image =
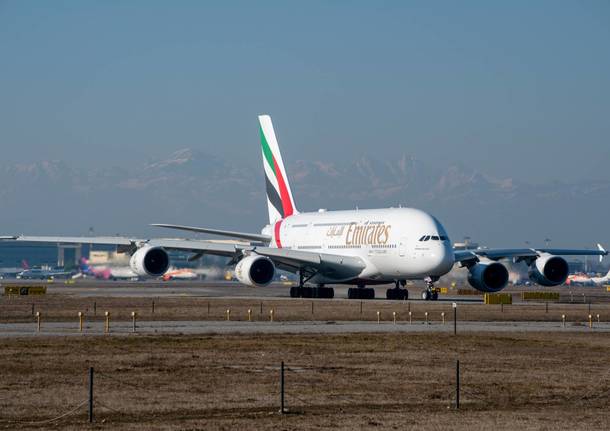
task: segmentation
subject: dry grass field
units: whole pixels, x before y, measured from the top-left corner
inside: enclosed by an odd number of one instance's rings
[[[129,430],[302,429],[459,429],[607,429],[610,422],[610,336],[606,333],[587,332],[459,333],[431,333],[316,335],[146,335],[46,337],[42,334],[25,338],[0,338],[0,429],[125,429]],[[78,311],[85,312],[86,321],[103,321],[104,311],[111,311],[113,320],[128,321],[135,310],[141,320],[225,320],[227,308],[231,310],[231,320],[246,320],[250,308],[253,320],[268,320],[271,308],[279,321],[376,321],[378,310],[387,322],[395,311],[399,321],[406,321],[410,310],[414,322],[423,320],[426,311],[430,321],[439,322],[443,311],[452,319],[451,302],[413,302],[179,297],[145,298],[48,295],[37,297],[0,297],[0,323],[34,322],[33,312],[41,311],[44,321],[74,321],[76,333]],[[560,321],[562,313],[572,325],[585,325],[589,312],[607,322],[610,318],[610,302],[592,303],[523,303],[503,306],[468,303],[458,305],[459,321]],[[87,397],[87,370],[92,365],[95,370],[95,423],[87,423],[86,405],[79,406]],[[286,414],[279,415],[279,368],[282,360],[286,362]],[[455,410],[455,360],[460,359],[462,375],[461,409]],[[73,413],[56,420],[48,421],[74,409]]]
[[[41,312],[45,321],[77,321],[79,311],[84,313],[87,321],[104,320],[104,311],[110,311],[113,320],[130,320],[132,311],[136,311],[141,320],[225,320],[227,309],[231,310],[231,320],[247,320],[250,308],[252,320],[269,320],[269,310],[274,309],[274,319],[280,321],[376,321],[379,310],[382,320],[392,320],[392,313],[396,312],[398,321],[408,321],[410,311],[413,321],[424,321],[426,311],[430,322],[441,321],[443,311],[446,319],[452,319],[453,313],[451,302],[405,301],[385,301],[274,299],[260,299],[181,297],[148,298],[140,297],[86,297],[55,295],[35,297],[0,297],[0,323],[19,322],[33,322],[35,312]],[[462,321],[553,321],[560,322],[562,314],[566,315],[567,322],[585,323],[591,313],[595,321],[599,313],[600,321],[610,321],[610,302],[592,303],[542,303],[538,302],[507,305],[483,305],[479,303],[459,304],[458,319]]]
[[[308,335],[156,336],[0,339],[0,429],[109,429],[150,430],[177,429],[191,430],[238,429],[458,429],[606,429],[610,420],[610,338],[607,334],[585,333],[523,333],[457,335],[397,334]],[[88,425],[85,406],[58,421],[44,422],[78,406],[87,396],[87,368],[95,368],[95,424]],[[286,361],[286,414],[279,415],[279,362]],[[461,410],[454,410],[455,358],[461,359]]]

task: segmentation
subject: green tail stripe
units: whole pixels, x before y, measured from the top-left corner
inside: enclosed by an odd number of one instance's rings
[[[277,179],[277,174],[275,171],[274,162],[274,158],[271,150],[268,144],[262,128],[261,126],[260,129],[261,143],[264,156],[272,171],[276,177]]]

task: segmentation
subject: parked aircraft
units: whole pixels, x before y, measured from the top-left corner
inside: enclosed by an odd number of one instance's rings
[[[130,280],[135,280],[139,279],[139,275],[134,272],[129,266],[94,265],[90,265],[88,259],[83,257],[80,261],[80,272],[79,277],[92,277],[100,279],[109,280],[125,279]]]
[[[567,285],[595,286],[601,286],[606,284],[610,284],[610,270],[606,275],[602,277],[591,277],[585,274],[575,274],[569,275],[566,281]]]
[[[433,284],[458,264],[469,269],[468,282],[482,292],[498,292],[508,285],[509,271],[499,260],[524,261],[529,267],[529,278],[540,285],[551,286],[564,283],[568,275],[568,263],[560,255],[593,255],[604,256],[608,253],[600,246],[595,250],[537,248],[453,250],[448,234],[438,219],[422,210],[411,208],[392,208],[359,210],[299,212],[295,203],[270,117],[262,114],[259,119],[269,222],[259,234],[168,224],[154,224],[160,227],[225,236],[250,242],[232,244],[192,239],[109,237],[69,237],[15,236],[11,240],[65,243],[113,244],[131,255],[130,266],[134,273],[143,276],[163,276],[171,266],[168,250],[191,251],[195,260],[205,254],[227,256],[235,265],[235,276],[242,283],[252,286],[265,286],[273,280],[277,268],[299,274],[299,283],[290,290],[291,297],[334,297],[334,290],[326,284],[348,284],[357,286],[348,290],[348,298],[366,299],[374,297],[374,290],[365,286],[393,282],[396,287],[386,290],[387,299],[405,299],[409,294],[404,288],[407,280],[425,280],[427,287],[422,294],[423,299],[437,299],[438,293]]]
[[[121,279],[136,280],[141,277],[132,270],[130,266],[104,265],[91,265],[87,258],[81,258],[80,267],[80,272],[79,277],[93,277],[106,280],[116,280]],[[169,268],[168,270],[161,278],[166,281],[174,279],[177,280],[195,280],[205,275],[199,274],[193,270],[187,269]]]
[[[62,269],[55,269],[33,268],[28,268],[30,269],[25,269],[16,274],[16,279],[52,279],[58,277],[68,277],[74,273],[71,271],[66,271]]]
[[[21,267],[6,267],[0,268],[0,278],[11,277],[15,277],[20,273],[25,270],[29,269],[29,265],[27,261],[25,259],[21,261]]]
[[[199,274],[193,270],[188,268],[181,268],[179,269],[175,268],[167,271],[162,277],[163,281],[176,280],[195,280],[203,276]]]

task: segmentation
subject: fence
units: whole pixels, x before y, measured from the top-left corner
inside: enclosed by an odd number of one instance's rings
[[[158,415],[154,413],[138,413],[124,406],[129,405],[128,398],[120,401],[123,408],[117,406],[111,407],[112,399],[117,387],[134,394],[150,389],[145,384],[128,382],[124,376],[114,376],[111,371],[95,369],[91,367],[83,373],[86,377],[82,388],[83,398],[63,411],[48,418],[36,420],[0,419],[0,426],[55,426],[69,419],[72,424],[81,423],[105,423],[108,416],[123,416],[145,420],[153,419]],[[310,390],[317,383],[317,389],[321,394],[340,402],[336,405],[339,410],[351,404],[360,405],[361,401],[359,397],[336,393],[331,386],[324,387],[317,379],[309,377],[311,372],[325,371],[325,367],[300,366],[288,366],[282,361],[278,367],[267,367],[265,371],[268,377],[276,373],[277,381],[265,398],[270,401],[257,407],[270,413],[288,414],[302,413],[308,409],[319,410],[319,405],[308,399],[308,394],[302,394],[304,389]],[[442,376],[447,380],[439,397],[436,392],[431,399],[417,401],[431,402],[459,409],[461,401],[471,402],[482,398],[475,396],[464,399],[460,392],[465,389],[460,380],[460,363],[458,359],[455,366],[455,380]],[[406,398],[404,402],[415,401],[412,396]],[[349,382],[354,384],[351,377]],[[137,401],[134,396],[133,401]]]
[[[241,371],[244,379],[265,379],[256,395],[246,390],[223,395],[223,387],[212,388],[217,401],[199,407],[188,413],[189,407],[172,401],[173,392],[166,392],[154,382],[154,376],[147,382],[130,379],[129,375],[114,368],[81,370],[84,383],[80,391],[82,397],[65,406],[65,410],[43,419],[44,414],[39,411],[33,416],[37,420],[0,417],[0,426],[7,428],[22,426],[55,426],[68,421],[72,425],[113,421],[117,423],[163,420],[173,416],[172,410],[179,418],[216,417],[226,411],[235,414],[256,412],[259,417],[274,413],[285,414],[318,414],[326,412],[361,412],[365,405],[374,410],[389,408],[391,412],[415,406],[425,406],[429,409],[452,408],[488,409],[490,405],[498,405],[497,385],[506,386],[501,373],[495,382],[471,384],[471,379],[483,371],[478,363],[471,364],[447,359],[442,363],[437,360],[429,372],[436,376],[435,382],[421,382],[419,390],[403,387],[390,370],[378,375],[377,385],[372,386],[357,373],[358,368],[348,369],[307,364],[296,365],[281,363],[248,370],[229,363],[224,366],[228,369]],[[596,401],[602,409],[610,395],[610,389],[603,387],[568,396],[564,392],[566,387],[560,386],[561,400],[572,403],[585,399],[588,405]],[[184,398],[202,398],[198,382],[189,379],[182,390]],[[509,394],[515,404],[522,398],[526,404],[529,392],[524,388],[524,395],[519,397]],[[149,393],[155,388],[165,394],[164,398]],[[195,399],[196,404],[206,402]],[[332,373],[332,383],[327,381]],[[149,402],[143,409],[142,402]]]
[[[484,304],[512,304],[512,294],[506,293],[498,293],[494,294],[486,293],[484,295]]]
[[[521,298],[523,301],[532,300],[557,301],[561,298],[559,292],[551,292],[533,291],[528,292],[521,292]]]

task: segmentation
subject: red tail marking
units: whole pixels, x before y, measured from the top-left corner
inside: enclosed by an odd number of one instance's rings
[[[279,221],[275,223],[274,230],[274,235],[277,248],[282,248],[282,246],[280,238],[280,230],[281,224],[283,221],[284,220],[279,220]]]
[[[286,218],[294,213],[290,196],[284,179],[281,171],[277,162],[274,157],[273,159],[277,182],[280,189],[280,196],[284,212],[283,216]]]

